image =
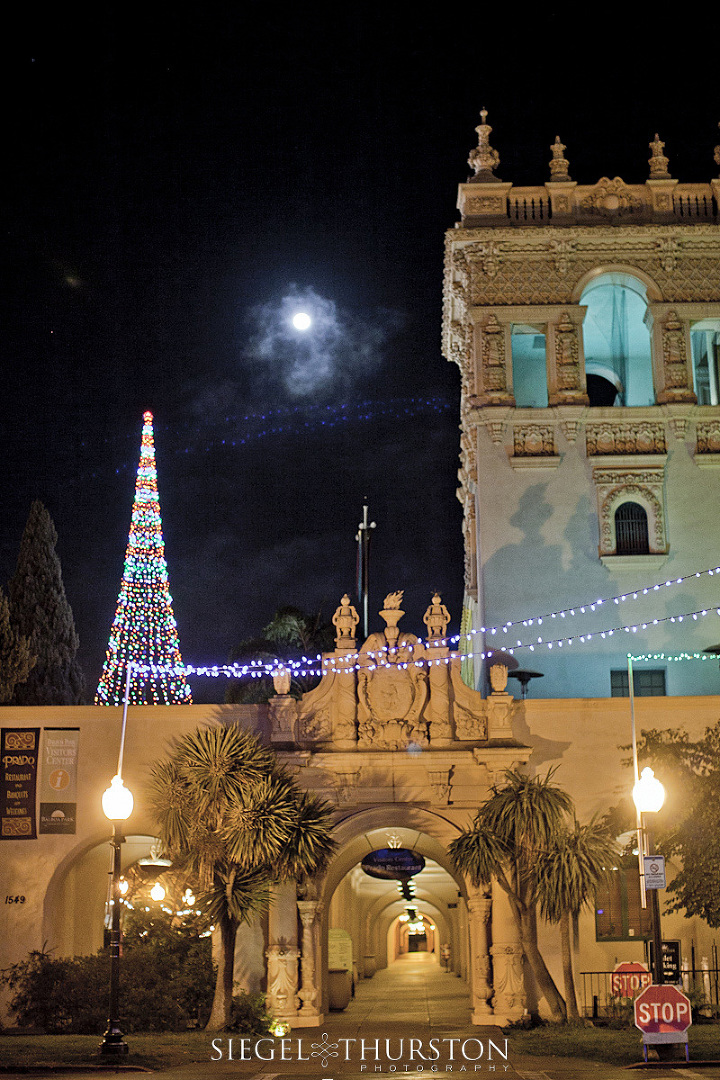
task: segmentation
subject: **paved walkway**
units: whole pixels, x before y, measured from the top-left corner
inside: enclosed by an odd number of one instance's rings
[[[513,1080],[629,1080],[635,1074],[620,1067],[575,1059],[543,1058],[514,1054],[511,1033],[507,1041],[498,1027],[477,1028],[470,1024],[469,994],[465,982],[439,968],[431,955],[411,953],[359,985],[356,997],[343,1013],[330,1013],[321,1029],[296,1029],[290,1039],[289,1061],[279,1060],[279,1047],[272,1061],[241,1061],[242,1041],[233,1036],[231,1061],[228,1037],[208,1041],[207,1061],[162,1071],[162,1080],[229,1080],[230,1076],[250,1080],[378,1080],[462,1080],[498,1080],[501,1076]],[[691,1063],[689,1070],[672,1063],[658,1067],[658,1063],[649,1073],[655,1079],[719,1077],[719,1071]],[[109,1075],[96,1070],[31,1071],[36,1080],[61,1076],[66,1080],[88,1080],[88,1076]],[[2,1072],[2,1080],[29,1074]],[[142,1077],[143,1073],[129,1072],[125,1077]],[[296,1049],[301,1039],[301,1061]],[[266,1054],[269,1046],[262,1046],[259,1051]]]

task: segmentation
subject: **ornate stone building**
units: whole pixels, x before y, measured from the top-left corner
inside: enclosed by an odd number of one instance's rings
[[[453,872],[446,847],[505,769],[524,763],[531,751],[513,736],[512,719],[518,704],[506,690],[507,669],[499,663],[494,669],[496,690],[485,700],[461,680],[459,655],[449,652],[446,636],[450,615],[436,593],[424,616],[428,636],[422,640],[400,627],[402,591],[388,595],[380,614],[385,628],[359,643],[355,637],[357,617],[346,596],[333,618],[338,630],[335,652],[324,657],[321,683],[298,702],[284,693],[271,698],[268,709],[269,737],[285,764],[296,771],[303,785],[336,804],[338,852],[326,875],[302,890],[298,904],[303,927],[301,938],[293,937],[297,894],[294,886],[281,890],[271,911],[268,933],[268,993],[273,1011],[294,1026],[316,1024],[328,1007],[328,931],[344,930],[352,940],[358,976],[367,978],[396,957],[408,898],[399,894],[395,882],[373,881],[357,864],[371,851],[401,848],[425,859],[414,900],[439,943],[449,946],[452,967],[470,981],[474,1023],[490,1023],[493,1015],[516,1019],[526,1006],[520,945],[503,895],[471,888]]]
[[[459,365],[462,377],[460,499],[464,507],[466,611],[462,629],[474,631],[468,651],[481,655],[484,646],[527,647],[518,654],[522,668],[538,668],[546,677],[532,691],[546,697],[609,696],[612,671],[623,669],[628,648],[637,653],[703,649],[718,640],[718,630],[692,615],[720,602],[715,578],[701,573],[716,566],[720,511],[720,406],[718,368],[720,332],[720,179],[690,184],[673,179],[658,135],[650,144],[649,177],[644,184],[629,184],[618,177],[583,186],[570,179],[566,147],[556,138],[545,185],[519,188],[496,177],[499,161],[483,111],[478,145],[469,158],[475,174],[459,187],[460,222],[446,236],[443,345],[446,357]],[[687,694],[716,688],[708,665],[661,664],[666,693]],[[698,573],[702,576],[661,592],[651,586]],[[638,592],[640,599],[613,605],[612,599]],[[631,624],[632,641],[616,628]]]
[[[518,189],[495,178],[499,162],[483,115],[470,183],[460,185],[461,222],[447,234],[444,345],[462,375],[460,497],[463,503],[466,555],[465,659],[450,650],[446,635],[451,616],[436,593],[424,613],[425,638],[403,630],[402,592],[387,595],[374,633],[357,640],[358,615],[346,595],[335,612],[336,649],[323,657],[322,681],[298,701],[289,695],[289,676],[280,673],[268,706],[130,707],[124,776],[137,797],[122,854],[124,871],[149,852],[156,838],[142,789],[148,763],[162,755],[168,738],[205,723],[241,724],[258,731],[305,788],[326,798],[333,807],[337,850],[326,872],[316,880],[278,887],[268,918],[238,935],[235,975],[241,985],[266,991],[273,1013],[296,1027],[320,1025],[328,1010],[334,968],[353,967],[358,985],[411,947],[408,919],[431,952],[449,954],[448,968],[468,981],[474,1023],[502,1023],[538,1006],[505,896],[499,888],[474,889],[452,868],[446,849],[509,766],[559,767],[557,781],[573,794],[581,822],[617,802],[630,783],[619,746],[629,741],[628,701],[610,695],[613,672],[623,674],[628,640],[634,652],[704,648],[720,638],[701,613],[720,608],[717,543],[720,520],[720,412],[718,366],[720,319],[720,180],[690,185],[671,179],[660,139],[651,142],[650,179],[635,186],[617,178],[582,187],[571,180],[564,146],[556,139],[546,185]],[[0,969],[47,943],[59,956],[92,953],[102,944],[109,849],[100,796],[115,771],[121,709],[101,708],[3,708],[0,728],[67,729],[78,733],[77,832],[4,843],[0,877],[7,927],[0,939]],[[677,725],[697,736],[719,716],[716,664],[661,664],[665,697],[640,697],[636,703],[638,728]],[[644,959],[642,914],[629,908],[628,874],[619,866],[606,910],[582,913],[577,971],[607,972],[616,961]],[[475,689],[472,654],[484,651],[484,636],[492,648],[526,646],[516,657],[545,674],[526,701],[509,694],[502,652],[490,669],[490,688]],[[664,937],[680,939],[683,963],[712,956],[713,936],[701,919],[664,916]],[[414,884],[365,872],[373,861],[402,849],[415,867]],[[562,979],[557,931],[543,927],[540,943],[558,985]]]

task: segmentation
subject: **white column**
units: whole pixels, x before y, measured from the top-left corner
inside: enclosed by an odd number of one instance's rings
[[[471,963],[470,976],[472,1003],[472,1024],[484,1025],[496,1023],[489,1001],[492,991],[491,972],[488,931],[492,900],[478,892],[468,896],[469,927]]]
[[[494,994],[492,1002],[496,1023],[501,1024],[520,1019],[523,1015],[527,1002],[524,979],[523,962],[523,951],[515,921],[506,894],[494,880],[492,886],[492,945],[490,950],[493,962],[493,984]]]

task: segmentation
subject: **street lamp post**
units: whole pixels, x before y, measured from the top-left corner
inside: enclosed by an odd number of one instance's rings
[[[119,1025],[120,936],[121,866],[121,845],[124,841],[122,824],[132,812],[133,804],[133,795],[124,785],[120,775],[116,775],[102,797],[103,812],[113,825],[112,845],[113,855],[111,900],[112,908],[110,944],[110,983],[108,1024],[100,1048],[100,1054],[117,1057],[128,1054],[128,1048]]]
[[[651,855],[653,846],[652,833],[648,823],[648,814],[655,813],[662,807],[665,796],[664,786],[654,776],[652,768],[644,768],[640,777],[634,785],[632,794],[642,825],[642,842],[641,853],[647,856]],[[658,893],[657,888],[650,888],[648,898],[650,911],[653,940],[653,981],[660,986],[664,981],[662,954],[662,939]]]

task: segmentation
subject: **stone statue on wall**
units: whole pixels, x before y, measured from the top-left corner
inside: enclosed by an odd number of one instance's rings
[[[338,632],[335,641],[337,649],[347,647],[354,648],[355,638],[355,631],[359,621],[359,616],[355,607],[351,604],[349,595],[345,593],[332,618],[332,622]]]
[[[447,627],[450,621],[450,615],[446,606],[442,603],[440,594],[436,591],[432,598],[432,602],[426,611],[423,620],[428,629],[428,641],[439,640],[445,638],[447,631]]]

